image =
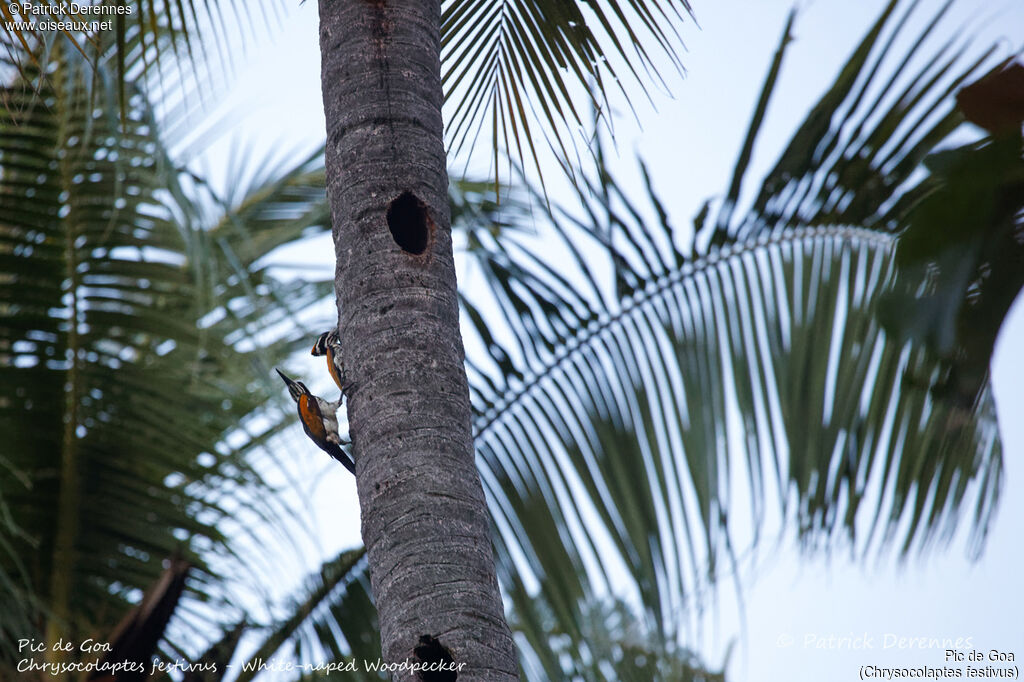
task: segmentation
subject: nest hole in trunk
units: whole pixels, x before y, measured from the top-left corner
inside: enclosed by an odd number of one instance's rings
[[[433,222],[429,217],[426,205],[410,191],[404,191],[388,205],[387,220],[388,226],[394,240],[403,251],[412,255],[421,255],[425,253],[430,243],[434,226]]]

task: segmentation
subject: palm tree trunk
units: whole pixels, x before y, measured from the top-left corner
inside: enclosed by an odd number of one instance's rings
[[[464,353],[459,330],[441,113],[439,0],[320,0],[320,28],[323,96],[327,123],[326,169],[337,263],[336,282],[343,361],[355,386],[349,395],[348,416],[356,463],[363,538],[368,554],[386,662],[413,660],[421,635],[435,636],[463,665],[459,680],[508,680],[517,678],[517,663],[496,580],[485,500],[474,460]]]

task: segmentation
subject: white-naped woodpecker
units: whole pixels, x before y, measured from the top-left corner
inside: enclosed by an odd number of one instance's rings
[[[341,446],[344,441],[340,438],[336,413],[341,401],[330,402],[311,393],[302,382],[293,380],[280,370],[275,369],[285,383],[292,398],[296,403],[300,421],[307,436],[320,448],[342,464],[346,469],[355,474],[354,462]]]
[[[318,357],[325,355],[329,373],[344,396],[353,386],[353,383],[347,379],[340,353],[340,341],[336,330],[331,330],[321,334],[316,341],[311,351],[311,355]]]

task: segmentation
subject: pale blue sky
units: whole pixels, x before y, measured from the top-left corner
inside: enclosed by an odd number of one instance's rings
[[[857,680],[859,665],[943,666],[943,650],[900,645],[900,638],[969,638],[974,650],[1000,649],[1024,658],[1024,596],[1019,575],[1023,557],[1019,530],[1024,514],[1024,362],[1014,349],[1024,348],[1024,307],[1019,300],[997,346],[994,381],[1005,451],[1005,482],[1000,510],[984,556],[974,565],[966,561],[963,542],[955,542],[945,553],[898,568],[891,559],[853,565],[843,557],[799,559],[791,543],[761,553],[755,581],[748,570],[743,577],[743,606],[737,610],[728,587],[722,589],[720,606],[707,620],[698,648],[710,664],[717,665],[730,641],[738,640],[729,669],[732,682],[784,679],[807,682]],[[684,26],[686,78],[671,80],[672,99],[655,94],[656,109],[640,104],[641,131],[627,114],[620,119],[616,131],[624,168],[632,169],[637,151],[647,162],[676,224],[688,223],[706,197],[722,193],[791,3],[776,0],[692,0],[702,29]],[[239,142],[272,148],[282,155],[313,148],[323,137],[315,1],[292,8],[269,42],[252,49],[231,93],[231,134],[212,151],[210,165],[216,174],[229,147]],[[847,1],[802,2],[794,38],[751,170],[752,178],[763,172],[884,3],[880,0]],[[354,484],[336,470],[317,487],[325,554],[358,541]],[[980,34],[1003,38],[1008,53],[1024,45],[1024,2],[999,4],[965,0],[959,3],[960,16],[1001,11],[1000,21],[987,23]],[[289,263],[304,258],[321,276],[334,270],[327,236],[315,245],[287,253]],[[827,647],[829,635],[871,645],[866,650]],[[339,499],[351,501],[351,508],[338,510]]]

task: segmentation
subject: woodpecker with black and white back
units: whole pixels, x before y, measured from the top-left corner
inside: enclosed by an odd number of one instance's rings
[[[311,355],[318,357],[325,355],[329,373],[344,396],[353,386],[353,383],[347,379],[340,352],[340,341],[336,330],[331,330],[320,334],[311,351]]]
[[[302,382],[293,380],[277,368],[276,370],[285,383],[292,398],[296,403],[299,417],[306,435],[321,449],[326,452],[348,469],[351,473],[355,473],[354,462],[341,446],[343,442],[339,434],[339,427],[336,413],[341,403],[341,397],[338,401],[330,402],[313,394],[309,390]]]

